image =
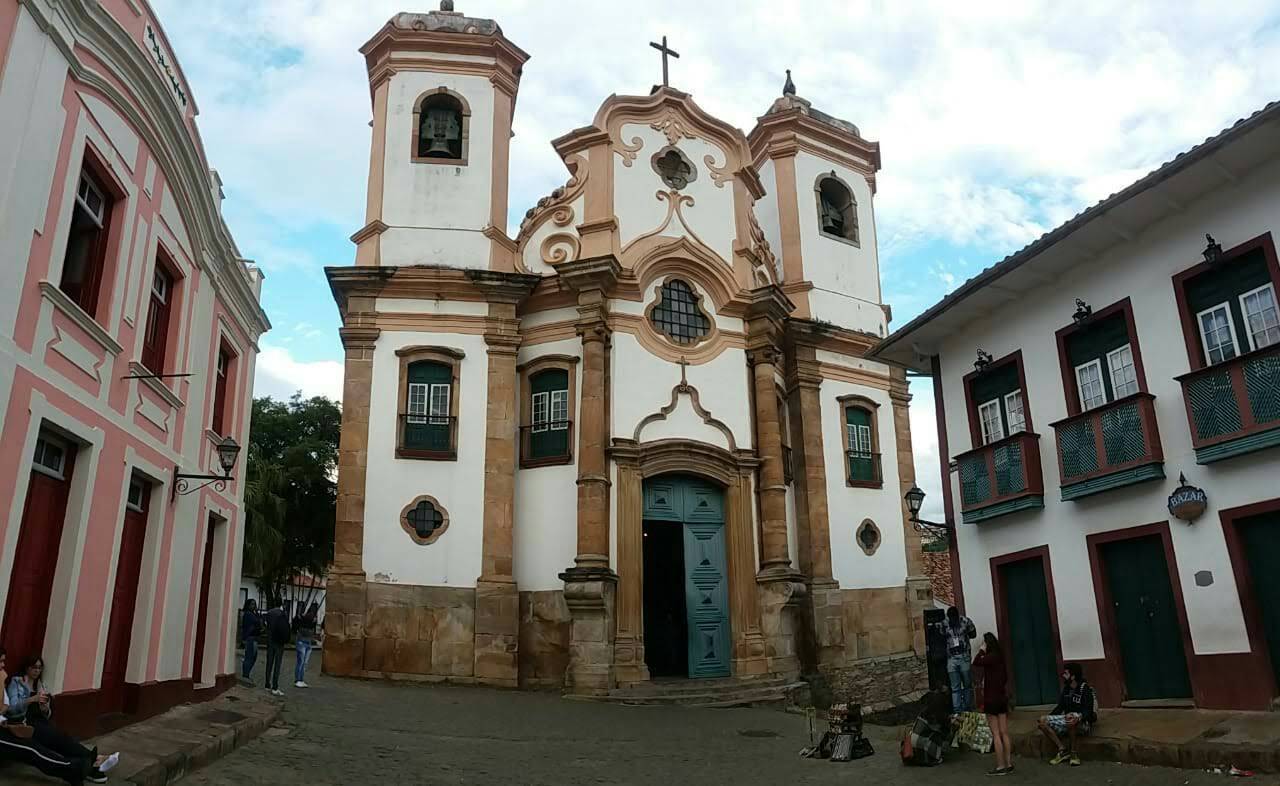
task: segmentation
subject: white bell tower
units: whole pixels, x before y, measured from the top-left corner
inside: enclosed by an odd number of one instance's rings
[[[391,19],[361,50],[366,58],[373,104],[372,137],[365,226],[351,237],[357,245],[356,265],[428,265],[501,270],[511,269],[512,242],[506,236],[510,140],[514,108],[521,70],[529,56],[505,38],[494,20],[474,18],[453,11],[453,2],[444,0],[441,10],[423,14],[402,12]]]

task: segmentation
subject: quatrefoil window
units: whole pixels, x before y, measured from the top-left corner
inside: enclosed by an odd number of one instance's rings
[[[689,284],[682,280],[673,278],[662,284],[659,290],[659,299],[650,309],[649,317],[655,327],[677,344],[687,346],[697,344],[709,335],[711,327],[710,318],[703,312],[699,303],[700,297]]]
[[[856,538],[858,545],[865,554],[869,556],[873,555],[878,548],[881,542],[881,534],[876,524],[871,519],[864,519],[857,531]]]
[[[651,160],[651,164],[654,170],[668,187],[674,190],[681,190],[697,178],[697,169],[684,153],[674,146],[668,146],[655,153]]]
[[[448,526],[448,514],[433,497],[423,495],[417,498],[401,512],[401,523],[403,528],[418,545],[430,545],[440,537]]]

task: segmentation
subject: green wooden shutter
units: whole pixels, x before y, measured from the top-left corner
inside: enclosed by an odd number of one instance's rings
[[[1091,324],[1069,336],[1066,341],[1066,354],[1074,378],[1076,368],[1096,359],[1100,362],[1102,382],[1108,402],[1115,399],[1110,367],[1107,358],[1108,353],[1130,343],[1131,339],[1128,332],[1128,324],[1125,314],[1121,312]]]
[[[846,424],[844,442],[851,480],[871,482],[877,480],[875,471],[874,458],[871,452],[873,448],[871,414],[866,410],[856,407],[846,407]]]
[[[568,455],[569,425],[571,402],[567,401],[568,375],[565,369],[548,369],[533,376],[530,387],[531,404],[530,457],[535,459]],[[565,411],[561,413],[555,412],[554,405],[558,396],[563,398]]]
[[[969,415],[977,422],[981,422],[977,407],[991,400],[997,400],[1001,414],[1003,430],[1006,436],[1010,433],[1008,415],[1005,402],[1005,395],[1021,388],[1016,362],[1007,362],[975,378],[971,386],[974,409]],[[1026,404],[1024,399],[1024,412]]]
[[[452,422],[450,418],[405,417],[403,423],[404,435],[403,444],[405,448],[415,450],[440,451],[448,451],[452,448],[451,440]],[[407,383],[412,391],[413,385],[425,385],[425,414],[430,412],[431,397],[430,390],[433,385],[449,385],[449,400],[453,400],[452,379],[452,369],[448,365],[430,361],[417,361],[408,366]],[[408,402],[408,390],[405,398]]]
[[[1185,283],[1185,293],[1189,311],[1192,316],[1225,301],[1230,309],[1235,329],[1237,352],[1242,354],[1248,351],[1249,346],[1245,331],[1247,326],[1239,300],[1239,295],[1265,285],[1271,280],[1264,253],[1260,248],[1251,253],[1194,277]],[[1203,341],[1196,325],[1194,338],[1203,355]]]

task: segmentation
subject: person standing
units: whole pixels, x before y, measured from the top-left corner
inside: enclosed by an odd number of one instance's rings
[[[249,598],[246,603],[241,622],[241,636],[244,647],[244,654],[242,664],[242,679],[252,685],[251,674],[257,659],[258,647],[258,638],[262,631],[262,621],[257,608],[256,599]]]
[[[954,605],[947,609],[946,635],[948,660],[947,667],[950,682],[953,713],[960,713],[969,710],[972,705],[973,684],[971,667],[973,659],[970,640],[977,638],[976,629],[972,621],[960,613]]]
[[[1080,766],[1081,761],[1074,749],[1077,736],[1088,733],[1092,725],[1097,722],[1096,709],[1096,696],[1092,687],[1084,678],[1082,667],[1077,663],[1066,663],[1062,670],[1063,688],[1059,701],[1050,714],[1040,717],[1038,726],[1043,735],[1057,747],[1058,753],[1048,762],[1054,766],[1069,760],[1070,766]],[[1062,734],[1068,736],[1068,744],[1064,746],[1061,739]]]
[[[265,622],[267,633],[266,689],[275,696],[285,695],[279,688],[279,681],[284,649],[290,640],[291,628],[289,620],[282,603],[278,603],[266,613]]]
[[[973,665],[981,671],[983,682],[983,708],[992,736],[997,766],[987,774],[994,775],[1007,775],[1013,772],[1011,740],[1008,730],[1009,701],[1007,691],[1007,671],[1000,643],[994,634],[987,631]]]
[[[295,634],[296,659],[295,670],[295,687],[304,689],[309,687],[305,681],[305,675],[311,652],[315,642],[319,604],[312,602],[304,614],[300,614],[294,621],[293,626]]]

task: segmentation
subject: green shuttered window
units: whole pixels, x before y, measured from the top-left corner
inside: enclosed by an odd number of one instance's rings
[[[535,374],[531,381],[531,420],[529,456],[536,459],[569,455],[569,395],[568,372],[563,369],[549,369]]]

